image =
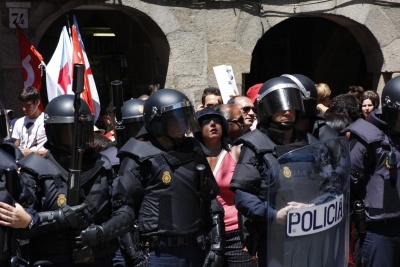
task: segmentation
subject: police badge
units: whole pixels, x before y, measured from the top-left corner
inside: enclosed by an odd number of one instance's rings
[[[284,166],[283,169],[283,173],[284,177],[290,179],[292,175],[290,168],[288,166]]]
[[[62,205],[62,204],[66,202],[66,195],[64,194],[59,194],[57,198],[57,204],[60,208]]]
[[[162,180],[165,185],[167,185],[171,183],[171,179],[172,179],[170,174],[169,171],[164,171],[163,173]]]

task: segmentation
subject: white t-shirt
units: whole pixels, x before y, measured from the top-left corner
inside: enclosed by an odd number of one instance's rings
[[[45,132],[44,123],[44,113],[42,112],[37,119],[30,119],[26,116],[18,119],[15,123],[13,129],[12,138],[20,140],[20,144],[19,148],[22,150],[26,148],[33,150],[45,150],[44,145],[47,140],[47,137]]]

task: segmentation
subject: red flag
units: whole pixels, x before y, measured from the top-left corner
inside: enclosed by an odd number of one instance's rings
[[[91,110],[95,116],[96,121],[98,117],[100,112],[100,104],[99,97],[97,91],[96,85],[95,85],[90,65],[85,51],[83,45],[79,32],[74,22],[71,28],[72,30],[72,43],[73,47],[72,58],[72,64],[80,63],[85,65],[84,85],[84,89],[82,93],[82,97],[88,104]]]
[[[18,31],[18,35],[20,48],[20,53],[22,65],[22,74],[24,83],[24,87],[33,86],[39,90],[41,90],[42,70],[43,65],[44,67],[43,57],[29,41],[18,24],[15,24]],[[41,102],[39,107],[42,112],[44,110]]]

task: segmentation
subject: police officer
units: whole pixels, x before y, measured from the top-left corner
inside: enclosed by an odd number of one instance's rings
[[[0,208],[2,210],[3,204],[14,205],[14,201],[13,196],[17,194],[19,190],[17,185],[18,181],[16,180],[17,176],[17,172],[16,157],[18,157],[15,152],[20,151],[14,144],[8,143],[3,143],[9,136],[8,114],[1,102],[0,103],[0,178]],[[11,239],[11,232],[6,221],[4,221],[0,216],[0,266],[7,266],[11,261],[15,251],[13,251],[15,239]],[[23,157],[21,154],[19,157]]]
[[[362,246],[362,262],[366,267],[373,266],[387,267],[392,266],[400,266],[400,201],[399,164],[400,154],[399,150],[400,138],[400,121],[399,117],[400,111],[400,76],[390,80],[385,86],[382,92],[382,110],[377,110],[372,113],[368,122],[363,119],[359,119],[343,130],[343,134],[350,132],[350,143],[351,175],[352,197],[355,201],[353,205],[355,218],[358,226],[358,232],[365,235],[365,240]]]
[[[48,141],[46,145],[49,151],[42,157],[33,152],[19,161],[22,191],[18,200],[25,210],[9,205],[0,210],[0,216],[8,221],[13,228],[19,228],[14,233],[20,238],[29,238],[28,254],[23,256],[29,262],[29,266],[70,266],[83,263],[92,266],[112,266],[112,258],[117,245],[116,241],[108,243],[105,247],[95,247],[91,250],[82,247],[78,237],[81,230],[93,223],[99,224],[106,220],[111,214],[111,204],[109,190],[112,177],[111,165],[107,158],[95,153],[91,146],[93,139],[93,117],[87,104],[82,99],[79,114],[79,122],[74,122],[74,95],[61,95],[50,101],[45,110],[45,128]],[[78,123],[81,130],[77,137],[77,141],[80,145],[82,161],[81,168],[79,205],[73,206],[67,205],[68,187],[68,177],[72,152],[73,134],[72,130],[74,123]]]
[[[268,176],[269,168],[273,163],[275,158],[296,148],[304,146],[315,140],[309,133],[297,131],[294,126],[304,109],[300,88],[290,78],[280,76],[266,81],[260,89],[256,104],[258,112],[258,122],[257,129],[240,137],[234,144],[242,144],[240,155],[230,186],[235,194],[235,205],[239,212],[249,221],[244,224],[251,226],[246,229],[250,234],[245,241],[246,246],[251,254],[258,253],[259,266],[266,266],[266,239],[265,228],[268,222],[275,221],[280,224],[285,224],[287,212],[294,208],[304,207],[304,203],[290,202],[280,210],[273,209],[266,197],[268,189]]]
[[[187,97],[181,92],[170,89],[163,89],[156,92],[147,99],[144,108],[144,120],[147,133],[143,137],[142,141],[132,138],[120,149],[121,169],[113,187],[113,194],[114,206],[118,208],[109,222],[102,225],[92,226],[82,232],[83,240],[90,244],[105,243],[112,237],[126,231],[136,215],[139,223],[139,228],[143,241],[148,243],[150,254],[148,266],[204,266],[218,266],[222,266],[223,256],[223,235],[224,227],[223,222],[224,212],[222,206],[215,198],[218,187],[199,144],[196,140],[187,135],[200,129],[194,113],[194,107]],[[117,225],[110,223],[118,217],[124,218],[124,224]],[[129,211],[129,216],[118,216],[122,209]],[[209,234],[209,239],[205,238],[204,234]],[[209,244],[206,248],[207,240]]]
[[[299,120],[296,124],[296,129],[302,131],[306,131],[311,134],[316,138],[321,141],[329,140],[338,136],[337,132],[333,130],[330,126],[325,123],[325,118],[317,114],[317,105],[318,93],[316,87],[314,83],[311,79],[304,75],[300,74],[285,74],[281,76],[287,77],[293,81],[300,89],[303,101],[304,109],[304,113],[300,114]]]
[[[121,108],[122,118],[121,124],[123,130],[117,136],[117,138],[121,138],[121,144],[125,144],[130,138],[137,136],[144,125],[143,118],[143,110],[145,101],[140,99],[135,99],[133,98],[124,102]],[[120,162],[117,156],[118,151],[117,144],[116,140],[111,143],[111,145],[100,153],[108,157],[110,160],[116,172],[118,172]]]
[[[117,131],[117,138],[121,138],[120,143],[125,144],[130,138],[134,138],[141,132],[145,132],[143,129],[144,123],[143,116],[144,100],[133,98],[124,102],[121,108],[122,122],[121,120],[122,131]],[[146,266],[147,260],[147,256],[143,250],[143,247],[139,245],[139,232],[135,221],[135,227],[133,231],[124,234],[119,237],[121,252],[127,266]],[[111,160],[114,169],[117,174],[120,167],[120,161],[117,156],[118,150],[116,144],[116,140],[110,148],[101,153],[105,155]]]

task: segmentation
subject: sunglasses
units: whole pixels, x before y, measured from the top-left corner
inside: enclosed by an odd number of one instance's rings
[[[227,121],[229,122],[243,124],[244,123],[244,119],[242,116],[237,119],[228,119]]]
[[[200,124],[203,126],[205,126],[211,123],[212,120],[214,123],[222,125],[222,121],[221,118],[217,117],[209,117],[207,118],[206,118],[202,120],[201,120]]]
[[[246,113],[248,113],[251,109],[255,114],[256,112],[256,108],[255,107],[245,106],[241,108],[242,111]]]

